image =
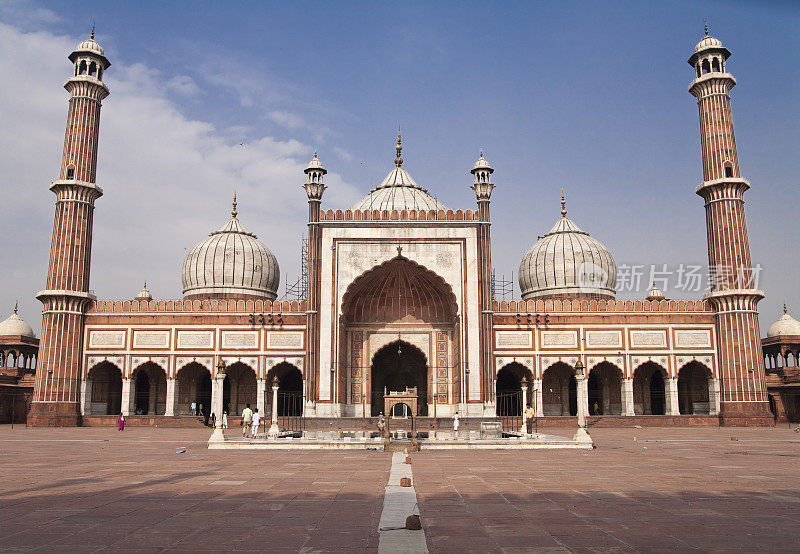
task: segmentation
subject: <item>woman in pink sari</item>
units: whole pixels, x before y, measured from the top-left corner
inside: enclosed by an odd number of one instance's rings
[[[120,431],[124,431],[125,424],[125,420],[124,415],[120,414],[119,418],[117,423],[119,432]]]

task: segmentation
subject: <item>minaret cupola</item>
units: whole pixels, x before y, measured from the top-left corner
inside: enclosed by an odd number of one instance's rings
[[[494,170],[486,160],[483,155],[483,150],[481,149],[479,158],[471,171],[475,178],[475,184],[471,187],[475,193],[478,201],[489,201],[492,191],[495,186],[491,181],[491,175]]]
[[[708,26],[706,23],[705,28],[705,35],[695,47],[693,55],[689,58],[688,63],[694,67],[697,78],[709,73],[726,73],[725,63],[732,53],[728,49],[724,47],[720,40],[708,34]]]
[[[102,82],[103,73],[111,64],[104,55],[104,50],[94,39],[94,26],[88,39],[84,41],[70,54],[69,59],[74,63],[74,76],[77,77],[83,76],[88,77],[92,77]]]
[[[323,182],[323,176],[327,173],[317,156],[317,152],[315,149],[314,157],[309,163],[304,172],[307,176],[307,183],[303,185],[308,197],[309,201],[321,201],[324,192],[327,187]]]

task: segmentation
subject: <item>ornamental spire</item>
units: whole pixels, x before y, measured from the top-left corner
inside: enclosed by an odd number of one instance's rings
[[[90,39],[94,40],[95,30],[95,24],[93,21],[93,23],[90,35]]]
[[[14,311],[15,316],[18,312],[18,299],[15,303],[14,310]],[[784,306],[784,313],[786,313],[785,303]]]
[[[787,306],[785,302],[783,304],[783,310],[784,314],[787,314]],[[16,307],[15,309],[15,314],[16,312]]]
[[[237,208],[237,194],[235,190],[234,194],[231,214],[233,218],[237,218],[238,213]]]
[[[562,187],[561,196],[561,207],[562,205],[561,212],[562,218],[565,218],[567,213],[566,206],[565,196],[564,194],[564,190]]]
[[[396,149],[396,154],[395,163],[397,167],[401,167],[404,161],[401,155],[402,150],[401,137],[400,127],[398,125],[398,135]]]
[[[704,28],[705,36],[708,36],[709,34],[708,26],[707,22],[708,21],[704,19]]]

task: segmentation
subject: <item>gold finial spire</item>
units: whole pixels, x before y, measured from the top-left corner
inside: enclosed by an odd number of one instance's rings
[[[18,299],[15,303],[14,310],[14,314],[17,314],[18,312]],[[784,312],[785,310],[785,303],[784,305]]]
[[[707,21],[704,18],[704,26],[705,36],[708,36],[709,34]]]
[[[145,279],[144,282],[143,289],[147,289],[147,283]]]
[[[480,158],[483,158],[483,149],[481,146],[480,151]]]
[[[395,163],[397,167],[402,166],[403,160],[401,156],[402,149],[400,128],[398,125],[398,136],[396,148],[396,154]]]
[[[562,205],[561,213],[562,217],[566,217],[567,212],[566,208],[566,204],[564,192],[564,190],[562,187],[561,196],[561,207]]]
[[[787,314],[787,306],[785,302],[784,302],[783,306],[783,310],[784,314]],[[15,308],[15,312],[16,314],[16,310]]]
[[[90,35],[90,39],[94,40],[95,30],[95,24],[93,21],[93,23]]]
[[[317,150],[315,147],[314,154],[314,159],[317,159]]]
[[[231,212],[232,218],[236,218],[238,214],[237,207],[237,194],[235,190],[234,194],[232,206],[233,208]]]

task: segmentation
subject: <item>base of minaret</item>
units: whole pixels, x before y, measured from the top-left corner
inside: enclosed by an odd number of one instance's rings
[[[739,427],[775,426],[775,420],[767,402],[722,402],[720,406],[720,424],[724,426]]]
[[[27,418],[27,425],[33,427],[73,427],[80,426],[82,422],[82,417],[80,414],[80,404],[76,402],[33,402]]]

